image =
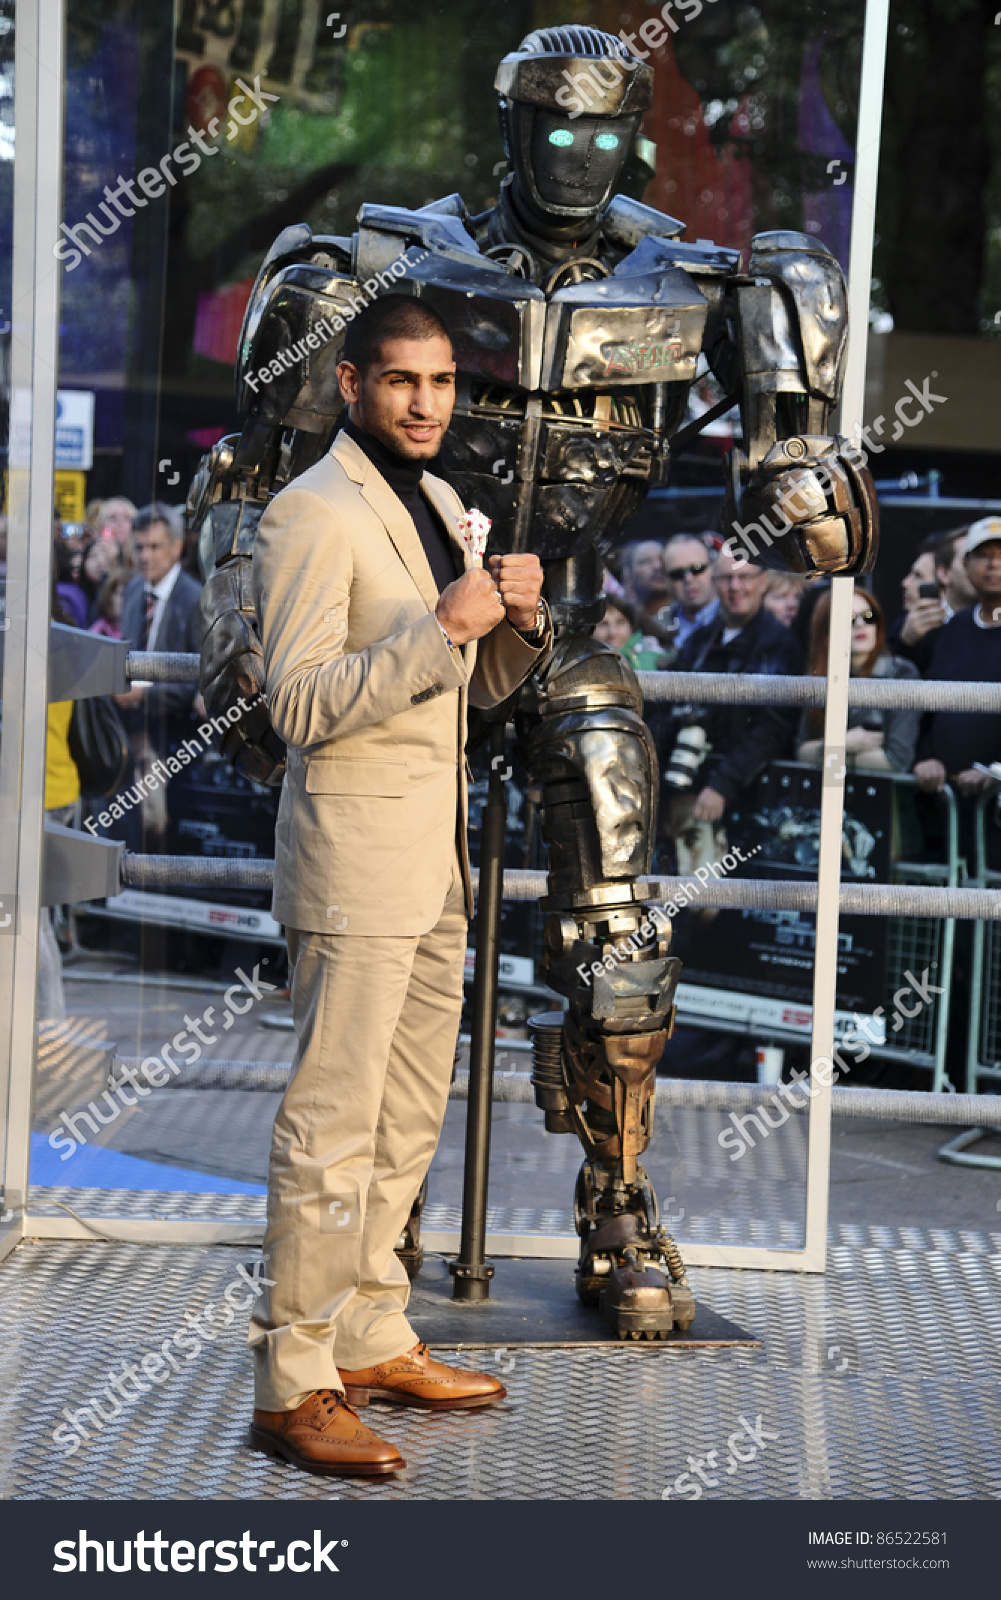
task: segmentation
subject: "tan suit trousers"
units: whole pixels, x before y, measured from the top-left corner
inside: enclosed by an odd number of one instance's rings
[[[287,930],[297,1048],[292,1077],[276,1117],[270,1157],[264,1279],[273,1280],[252,1317],[248,1338],[254,1351],[256,1406],[269,1410],[291,1409],[311,1390],[342,1387],[337,1363],[351,1371],[396,1358],[418,1341],[405,1315],[410,1281],[394,1250],[435,1149],[445,1112],[459,1023],[467,923],[458,857],[443,909],[435,928],[421,937],[362,937]]]

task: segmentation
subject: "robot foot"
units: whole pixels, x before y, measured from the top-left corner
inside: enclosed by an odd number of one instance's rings
[[[425,1176],[412,1208],[403,1232],[395,1249],[395,1253],[403,1265],[411,1282],[416,1279],[423,1265],[424,1259],[424,1250],[420,1239],[422,1214],[427,1198],[427,1177]]]
[[[628,1210],[605,1220],[583,1241],[577,1275],[577,1293],[583,1304],[597,1306],[620,1340],[657,1340],[688,1328],[696,1315],[696,1306],[676,1244],[663,1228],[650,1229],[644,1218]]]

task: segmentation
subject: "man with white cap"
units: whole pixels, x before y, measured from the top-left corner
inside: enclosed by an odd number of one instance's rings
[[[981,683],[1001,681],[1001,517],[991,516],[973,523],[968,532],[962,561],[976,600],[974,604],[957,611],[937,633],[926,678]],[[1001,760],[1001,717],[992,712],[931,712],[922,731],[914,773],[922,790],[937,793],[948,781],[962,799],[971,799],[993,787],[994,779],[976,769],[974,763],[985,765]]]

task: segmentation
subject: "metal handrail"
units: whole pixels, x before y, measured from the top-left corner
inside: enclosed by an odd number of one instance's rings
[[[738,674],[668,671],[637,673],[646,701],[716,704],[824,707],[827,697],[827,681],[825,677],[770,674]],[[850,708],[902,709],[924,711],[1001,712],[1001,683],[986,684],[918,679],[878,679],[867,677],[851,677],[848,686],[848,703]]]
[[[826,704],[827,682],[823,677],[759,674],[724,674],[667,671],[636,674],[646,700],[681,703],[692,701],[708,704],[767,705],[822,707]],[[926,711],[1001,712],[1001,683],[994,684],[914,679],[880,679],[852,677],[847,688],[850,708],[904,709]],[[128,681],[165,682],[198,682],[200,659],[195,653],[131,651],[127,657],[125,670]]]
[[[1001,892],[984,889],[842,883],[840,895],[841,913],[884,916],[933,916],[990,920],[1001,918]],[[267,890],[273,886],[274,861],[269,859],[241,860],[189,856],[145,855],[126,852],[122,858],[121,879],[123,886],[151,890],[191,887]],[[635,880],[645,899],[668,904],[683,894],[692,904],[723,909],[775,909],[815,912],[818,892],[816,882],[783,883],[770,880],[709,878],[705,883],[692,877],[643,877]],[[547,873],[540,871],[506,869],[504,875],[504,898],[510,900],[535,900],[547,894]],[[474,887],[478,884],[478,872],[472,872]]]

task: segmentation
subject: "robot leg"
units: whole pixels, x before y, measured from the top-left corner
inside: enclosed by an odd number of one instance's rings
[[[657,762],[635,675],[621,658],[585,634],[562,639],[522,706],[520,735],[532,773],[543,789],[542,832],[550,854],[543,972],[549,985],[568,998],[570,1010],[533,1019],[533,1079],[549,1132],[576,1132],[586,1152],[575,1195],[575,1222],[582,1241],[576,1288],[584,1304],[598,1304],[620,1338],[661,1338],[693,1321],[695,1305],[676,1244],[659,1224],[657,1197],[639,1160],[651,1137],[656,1067],[672,1025],[680,962],[668,954],[671,926],[659,910],[640,898],[635,879],[650,871],[656,816]]]
[[[428,1179],[426,1173],[421,1185],[395,1251],[412,1282],[420,1273],[424,1260],[424,1248],[421,1242],[421,1221],[428,1194]]]

